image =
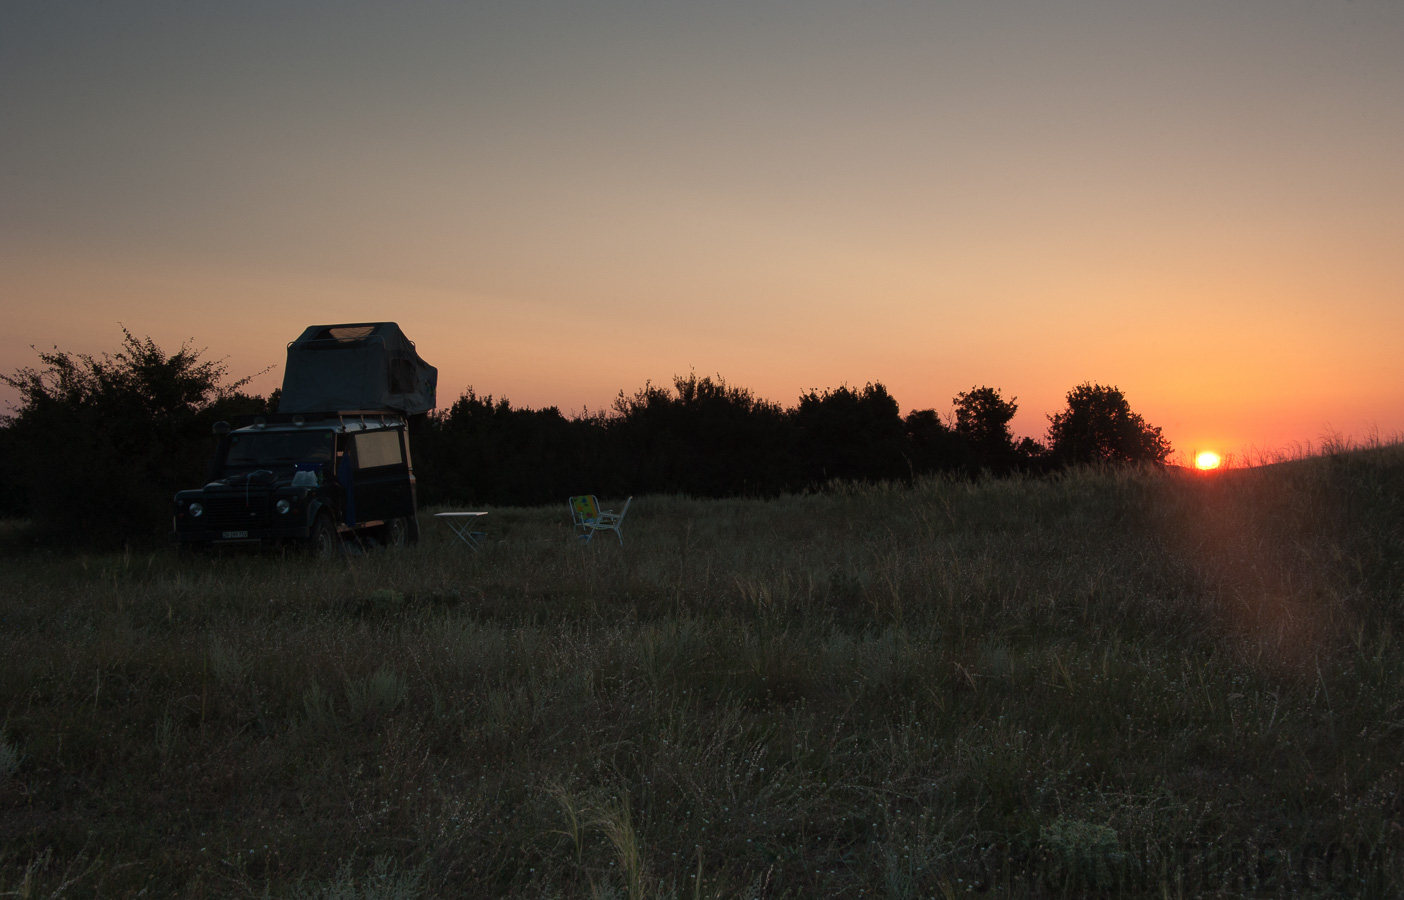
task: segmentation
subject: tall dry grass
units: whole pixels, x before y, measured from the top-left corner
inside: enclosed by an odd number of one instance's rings
[[[10,555],[0,576],[0,717],[0,890],[38,898],[58,894],[317,897],[839,897],[1262,894],[1397,896],[1404,843],[1404,656],[1394,635],[1404,623],[1404,449],[1381,447],[1213,475],[1108,469],[1049,479],[845,488],[770,501],[646,497],[630,510],[622,549],[606,535],[587,548],[572,541],[566,509],[492,509],[490,546],[478,555],[429,526],[420,547],[323,563],[273,555]]]

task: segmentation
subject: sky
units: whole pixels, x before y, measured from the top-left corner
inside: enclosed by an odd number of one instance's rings
[[[602,0],[586,3],[79,2],[8,0],[0,15],[0,372],[36,364],[38,350],[115,351],[125,328],[172,351],[188,340],[263,393],[279,385],[286,344],[310,324],[396,320],[439,374],[440,408],[467,389],[572,414],[686,373],[716,376],[789,406],[808,390],[882,382],[904,407],[949,413],[955,393],[986,384],[1018,399],[1015,433],[1040,438],[1077,383],[1112,384],[1184,454],[1210,448],[1242,457],[1318,444],[1324,436],[1404,435],[1404,4],[1393,2],[899,2]]]

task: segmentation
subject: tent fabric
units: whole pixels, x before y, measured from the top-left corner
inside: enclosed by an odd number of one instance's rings
[[[289,345],[278,413],[304,413],[357,410],[389,410],[412,416],[435,408],[437,370],[420,359],[413,344],[394,322],[311,326]]]

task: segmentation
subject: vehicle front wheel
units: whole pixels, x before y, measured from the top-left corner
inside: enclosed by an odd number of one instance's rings
[[[307,540],[307,549],[310,555],[320,559],[328,559],[340,555],[344,552],[341,539],[332,520],[327,515],[319,515],[314,523],[312,530]]]

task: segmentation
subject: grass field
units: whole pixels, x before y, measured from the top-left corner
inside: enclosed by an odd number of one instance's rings
[[[564,502],[556,509],[492,509],[492,545],[475,555],[429,524],[419,547],[328,562],[241,553],[184,560],[167,551],[84,557],[9,550],[0,584],[0,896],[643,897],[1401,896],[1404,874],[1404,448],[1394,446],[1219,473],[1085,472],[1060,478],[844,489],[771,501],[636,498],[620,548],[608,534],[587,547],[572,541]]]

